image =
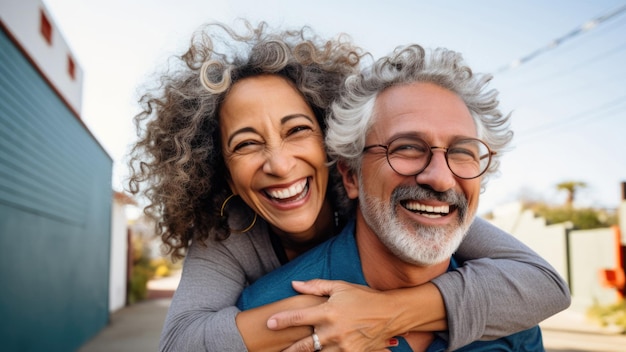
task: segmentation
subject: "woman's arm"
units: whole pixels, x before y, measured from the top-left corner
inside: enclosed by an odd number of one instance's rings
[[[218,351],[221,347],[229,346],[235,349],[245,351],[245,347],[235,324],[235,316],[239,311],[234,307],[237,298],[245,284],[245,273],[224,247],[209,243],[208,248],[195,243],[190,247],[185,259],[181,279],[170,305],[161,335],[159,351],[163,352],[186,351]]]
[[[282,310],[307,307],[327,301],[325,297],[302,295],[294,297],[252,310],[241,313],[236,307],[236,302],[244,287],[280,265],[266,233],[262,231],[263,227],[248,235],[233,235],[228,240],[220,242],[207,241],[206,245],[193,243],[190,247],[185,259],[181,280],[170,305],[160,340],[160,352],[195,351],[219,352],[224,351],[276,351],[290,345],[298,340],[311,335],[312,327],[308,326],[282,330],[278,332],[258,334],[258,332],[266,328],[266,321],[271,314]]]
[[[261,231],[248,235],[233,236],[224,242],[209,242],[205,245],[193,243],[190,247],[185,259],[181,280],[170,305],[160,340],[160,351],[223,351],[227,350],[246,351],[246,347],[235,322],[235,318],[239,311],[236,307],[236,301],[246,284],[252,282],[280,265],[273,251],[267,235]]]
[[[437,331],[446,329],[446,313],[449,333],[449,349],[455,349],[479,339],[494,339],[527,329],[570,305],[570,295],[566,283],[547,262],[512,236],[483,220],[477,217],[456,254],[458,258],[465,261],[462,267],[435,278],[432,283],[421,286],[372,294],[370,289],[340,282],[317,280],[296,284],[295,288],[302,293],[330,296],[328,302],[318,307],[281,312],[270,317],[269,323],[272,328],[279,329],[291,326],[315,325],[321,340],[332,340],[340,337],[345,341],[349,340],[347,333],[355,339],[359,324],[369,320],[369,327],[379,327],[375,333],[372,328],[361,336],[362,340],[376,335],[390,337],[409,331]],[[287,352],[303,350],[312,344],[306,337],[290,347]]]
[[[300,295],[291,297],[266,305],[249,310],[243,311],[238,314],[236,318],[237,326],[242,336],[248,351],[261,352],[270,352],[281,351],[288,347],[300,339],[311,336],[313,329],[311,326],[292,327],[284,330],[271,330],[267,328],[267,320],[270,315],[278,311],[282,311],[292,309],[297,309],[312,306],[316,306],[324,302],[326,302],[327,298],[318,296],[308,295]]]
[[[263,233],[256,233],[249,236],[234,236],[225,242],[210,242],[205,245],[193,243],[186,256],[180,283],[170,305],[160,340],[160,351],[249,351],[253,352],[281,350],[301,340],[312,349],[312,326],[308,325],[271,332],[267,327],[268,317],[277,312],[307,307],[325,302],[328,298],[311,295],[299,295],[252,310],[241,312],[235,307],[237,299],[247,283],[255,281],[259,277],[279,266],[271,245]],[[390,344],[384,335],[372,336],[373,330],[384,331],[382,327],[371,327],[366,336],[362,336],[364,322],[343,315],[348,324],[330,321],[320,325],[321,329],[327,328],[331,331],[341,326],[348,335],[341,335],[336,343],[327,342],[327,348],[333,345],[346,346],[343,351],[352,351],[354,345],[364,346],[363,351],[380,351]],[[389,292],[389,296],[377,296],[380,300],[380,305],[363,295],[366,301],[357,301],[348,289],[343,296],[338,292],[334,296],[334,303],[351,303],[354,310],[362,312],[364,306],[372,307],[372,311],[387,300],[398,303],[402,302],[392,297],[393,293]],[[445,327],[445,312],[440,295],[428,294],[438,303],[441,328]],[[438,292],[434,285],[430,284],[432,290]],[[428,304],[432,308],[438,305]]]
[[[304,310],[293,310],[276,316],[269,324],[277,329],[293,326],[316,326],[321,339],[327,343],[342,346],[379,346],[384,340],[407,331],[434,331],[446,329],[446,312],[450,329],[450,347],[456,348],[478,339],[504,336],[533,326],[547,317],[567,307],[570,299],[567,286],[550,265],[511,236],[478,218],[458,251],[459,259],[469,259],[459,270],[447,273],[435,279],[433,283],[407,289],[379,292],[358,285],[320,280],[322,286],[306,283],[299,288],[302,292],[330,296],[328,303]],[[240,312],[233,307],[245,283],[245,274],[238,260],[245,258],[242,253],[235,254],[217,246],[200,247],[196,245],[190,250],[181,282],[170,308],[161,340],[161,351],[215,351],[229,349],[245,351],[244,339],[252,350],[269,342],[281,345],[285,342],[274,337],[268,340],[266,334],[255,334],[253,329],[265,328],[263,323],[271,313],[283,310],[278,305],[259,312],[245,314],[261,314],[248,322],[259,321],[241,327],[241,336],[234,318]],[[309,328],[279,335],[294,341],[299,338],[289,351],[300,346],[312,347]],[[274,258],[273,252],[261,254],[257,248],[248,253]],[[252,341],[260,337],[262,341]]]
[[[447,313],[451,349],[457,348],[478,339],[493,339],[511,334],[532,327],[548,317],[568,307],[571,300],[568,285],[550,264],[514,237],[482,219],[476,218],[467,235],[458,250],[456,256],[465,263],[456,270],[436,278],[432,281],[439,289],[444,299]]]

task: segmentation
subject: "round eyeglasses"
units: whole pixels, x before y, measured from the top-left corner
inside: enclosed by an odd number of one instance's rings
[[[478,139],[472,138],[467,138],[456,141],[447,147],[430,146],[427,142],[419,138],[413,137],[400,137],[393,140],[387,145],[378,144],[366,146],[363,150],[364,153],[373,148],[384,148],[386,151],[386,158],[391,168],[397,173],[404,176],[414,176],[422,172],[429,164],[433,155],[433,150],[439,149],[443,151],[449,169],[456,176],[462,179],[471,179],[476,178],[485,173],[489,166],[492,158],[497,153],[492,151],[486,143]]]

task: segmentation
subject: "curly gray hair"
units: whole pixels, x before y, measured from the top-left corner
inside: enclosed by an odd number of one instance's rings
[[[493,89],[485,91],[486,87],[491,79],[491,75],[473,73],[465,63],[461,54],[444,48],[439,48],[429,51],[415,44],[398,48],[389,56],[379,59],[368,69],[347,78],[341,97],[332,104],[326,139],[326,143],[329,154],[335,159],[341,159],[353,170],[359,170],[366,136],[372,124],[376,99],[381,92],[391,86],[409,84],[417,82],[429,82],[447,89],[455,93],[464,101],[470,112],[477,128],[479,138],[485,141],[496,154],[493,158],[490,166],[485,175],[494,174],[499,168],[501,154],[513,138],[513,133],[509,128],[510,114],[505,116],[499,110],[498,92]],[[487,177],[482,177],[481,186],[485,186]]]

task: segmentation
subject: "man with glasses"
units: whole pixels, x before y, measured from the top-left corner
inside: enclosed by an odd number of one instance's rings
[[[341,234],[261,279],[244,291],[237,305],[245,310],[297,294],[291,288],[291,281],[318,278],[343,280],[384,290],[421,285],[458,266],[453,255],[472,222],[477,210],[480,192],[490,174],[498,169],[500,153],[513,137],[508,125],[509,118],[498,110],[497,91],[485,89],[491,77],[472,74],[458,53],[443,49],[427,52],[418,45],[410,45],[396,50],[391,56],[380,59],[369,70],[347,79],[345,90],[333,107],[326,138],[330,156],[336,161],[348,195],[355,205],[355,219],[346,226]],[[492,341],[477,341],[463,347],[459,351],[543,351],[540,328],[536,327]],[[442,335],[427,335],[410,332],[398,338],[394,351],[445,351],[448,343]],[[321,351],[322,347],[314,330],[311,341],[312,350]]]

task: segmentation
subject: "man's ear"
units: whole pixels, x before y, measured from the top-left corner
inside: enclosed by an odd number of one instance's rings
[[[353,172],[343,160],[337,161],[337,169],[340,173],[342,177],[343,184],[347,194],[348,198],[353,199],[357,199],[359,194],[359,187],[358,178],[355,172]]]

